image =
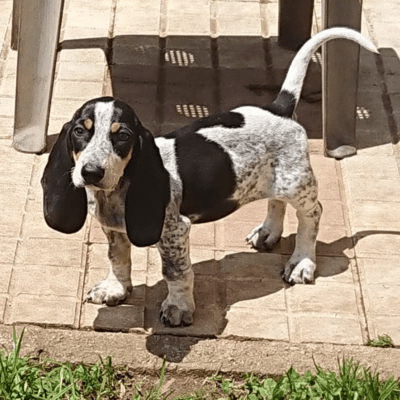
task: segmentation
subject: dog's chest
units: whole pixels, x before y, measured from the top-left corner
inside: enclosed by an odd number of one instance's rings
[[[126,232],[125,221],[125,205],[126,187],[112,192],[107,192],[100,190],[94,190],[86,187],[88,202],[88,212],[95,217],[104,227],[122,232]]]

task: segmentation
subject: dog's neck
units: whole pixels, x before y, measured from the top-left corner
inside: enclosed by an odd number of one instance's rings
[[[88,202],[88,212],[100,222],[102,226],[119,231],[125,232],[125,198],[129,184],[126,180],[121,179],[117,186],[112,190],[103,190],[86,186],[86,190]]]

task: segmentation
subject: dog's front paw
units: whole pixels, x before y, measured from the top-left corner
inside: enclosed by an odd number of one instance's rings
[[[192,324],[193,320],[193,316],[195,309],[195,304],[193,299],[189,296],[174,296],[169,294],[166,300],[162,304],[160,312],[160,318],[164,325],[169,326],[177,326],[182,325],[186,326]]]
[[[132,285],[130,281],[126,282],[121,282],[116,279],[107,278],[94,286],[88,293],[85,302],[89,302],[97,304],[101,304],[104,303],[108,306],[115,306],[125,300],[128,294],[132,292]]]
[[[258,250],[271,251],[274,245],[280,240],[282,232],[279,228],[272,226],[265,227],[261,224],[252,230],[250,234],[246,238],[246,242],[253,248]]]
[[[286,264],[283,274],[283,278],[287,283],[292,284],[298,284],[296,283],[305,284],[312,283],[314,280],[314,274],[316,267],[316,263],[307,257],[294,257],[292,256]]]

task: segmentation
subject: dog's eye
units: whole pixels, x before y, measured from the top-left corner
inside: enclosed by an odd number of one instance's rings
[[[118,140],[121,141],[125,141],[129,140],[130,136],[128,133],[124,132],[120,132],[119,134],[118,132]]]
[[[77,136],[82,136],[85,132],[83,128],[78,126],[79,127],[75,127],[74,130],[74,134]]]

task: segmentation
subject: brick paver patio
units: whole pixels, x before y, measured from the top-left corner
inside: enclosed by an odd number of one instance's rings
[[[296,343],[306,342],[361,345],[380,334],[388,334],[400,346],[400,202],[399,145],[394,143],[400,124],[400,26],[397,19],[400,14],[400,1],[364,0],[363,31],[381,49],[380,57],[361,50],[357,129],[358,155],[341,161],[325,158],[322,153],[320,102],[300,101],[297,118],[309,131],[312,164],[320,183],[320,198],[324,208],[317,248],[318,260],[317,278],[314,285],[289,287],[283,283],[279,273],[293,248],[297,222],[293,208],[287,211],[283,238],[273,253],[257,253],[246,246],[244,238],[266,215],[267,201],[253,203],[221,221],[192,227],[191,252],[195,275],[195,294],[197,308],[193,325],[185,328],[165,328],[158,319],[159,306],[166,295],[166,286],[162,279],[159,255],[155,248],[132,248],[134,290],[124,305],[111,308],[81,302],[94,283],[106,276],[108,268],[106,241],[98,224],[89,218],[81,231],[69,237],[47,228],[43,218],[40,180],[48,155],[17,154],[11,147],[13,119],[16,52],[9,50],[12,0],[0,0],[0,255],[0,322],[4,324],[29,324],[88,330],[130,331],[130,335],[164,333],[181,336],[266,339]],[[199,117],[242,104],[267,104],[275,95],[294,54],[277,47],[277,1],[161,0],[66,0],[65,10],[49,133],[50,143],[77,107],[90,98],[112,94],[130,103],[146,127],[158,136]],[[320,65],[316,56],[311,65],[303,93],[306,99],[314,98],[320,84]],[[317,2],[314,32],[319,29],[320,2]]]

